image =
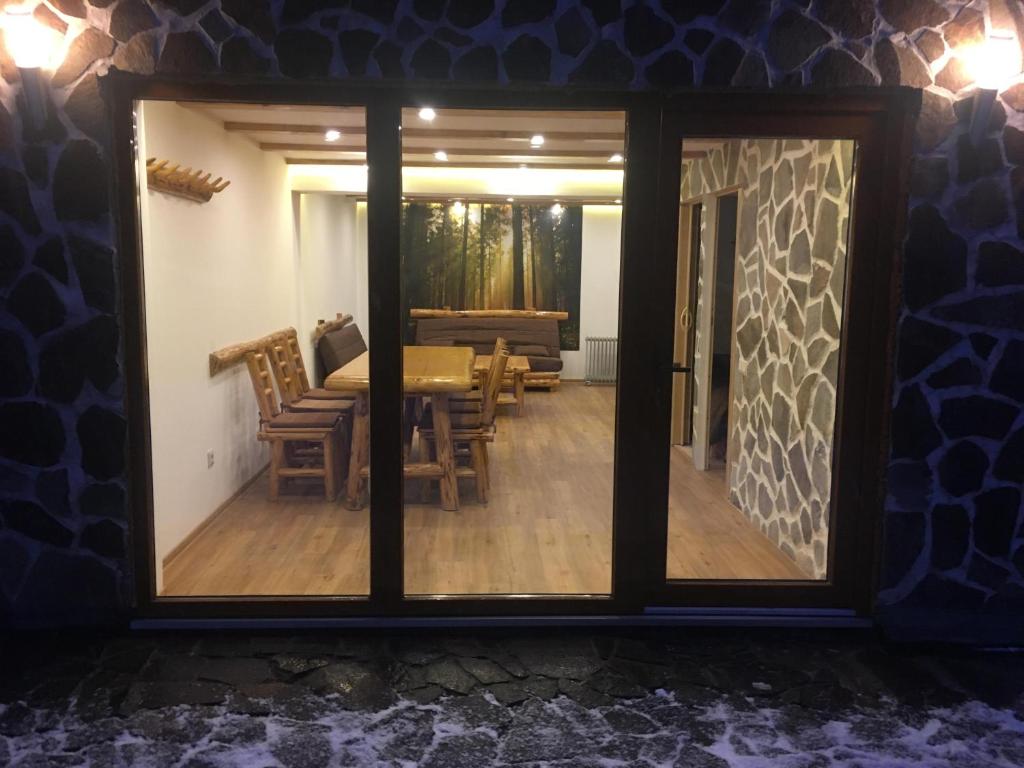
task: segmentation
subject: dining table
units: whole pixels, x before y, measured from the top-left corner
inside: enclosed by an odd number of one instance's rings
[[[448,346],[404,346],[403,351],[403,389],[406,396],[430,397],[436,446],[436,461],[417,463],[405,462],[403,476],[424,479],[438,479],[440,486],[441,505],[446,510],[458,510],[459,500],[454,449],[449,412],[449,398],[452,393],[471,391],[475,355],[472,348]],[[369,352],[364,352],[326,377],[324,387],[330,390],[352,392],[356,395],[353,411],[350,458],[346,489],[346,505],[351,509],[362,508],[365,482],[369,476]]]

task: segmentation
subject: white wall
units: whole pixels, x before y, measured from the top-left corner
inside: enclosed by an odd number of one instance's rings
[[[311,334],[319,319],[330,320],[339,312],[350,313],[367,339],[367,296],[365,207],[350,196],[326,193],[304,193],[299,196],[298,232],[299,236],[299,322],[297,326],[303,355],[312,377],[314,362]]]
[[[583,206],[580,341],[580,351],[562,351],[563,369],[560,377],[567,380],[582,380],[585,376],[585,340],[587,336],[605,336],[614,337],[618,335],[619,288],[621,231],[621,206]]]
[[[159,590],[162,558],[266,463],[266,447],[256,441],[257,409],[246,369],[240,366],[211,378],[207,369],[210,351],[298,323],[296,261],[293,234],[293,212],[285,162],[278,156],[264,152],[246,139],[224,132],[220,124],[172,102],[151,102],[140,106],[140,157],[157,157],[212,172],[231,181],[231,185],[204,205],[145,189],[144,169],[141,212],[143,236],[154,483],[156,566]],[[207,469],[207,450],[214,450],[214,467]]]

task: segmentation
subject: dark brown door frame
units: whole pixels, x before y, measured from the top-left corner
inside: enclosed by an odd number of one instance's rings
[[[375,617],[623,616],[640,614],[647,605],[816,607],[839,605],[865,611],[875,586],[863,575],[858,586],[808,588],[806,584],[707,583],[664,585],[671,344],[658,329],[671,326],[674,302],[665,289],[674,286],[675,246],[678,206],[679,139],[685,129],[700,126],[702,135],[739,135],[763,130],[768,117],[786,134],[797,134],[794,112],[806,121],[819,113],[837,114],[840,121],[872,119],[885,125],[872,149],[886,164],[871,163],[873,169],[900,167],[900,185],[874,184],[889,204],[874,215],[878,267],[858,280],[857,298],[874,290],[876,313],[863,334],[888,349],[896,285],[891,273],[905,200],[903,189],[910,107],[907,91],[878,90],[850,96],[756,94],[691,94],[684,96],[575,88],[482,88],[401,83],[273,82],[131,76],[116,71],[102,80],[113,122],[113,164],[124,342],[134,617],[138,619],[321,619]],[[371,457],[375,481],[371,486],[371,597],[154,597],[153,503],[144,300],[133,116],[135,100],[151,99],[365,106],[368,132],[368,231],[370,330],[377,349],[395,349],[395,355],[371,355]],[[616,424],[612,572],[613,595],[404,597],[401,456],[401,288],[398,248],[401,189],[400,108],[424,103],[449,108],[566,109],[611,109],[627,111],[620,293],[620,353]],[[868,387],[847,407],[876,405],[857,445],[861,460],[878,464],[884,443],[889,373],[883,354],[865,370]],[[876,532],[880,517],[879,477],[867,471],[869,485],[859,488],[859,513],[847,535],[871,544],[869,575],[877,571]],[[856,252],[867,252],[872,243],[857,237]]]
[[[898,303],[900,252],[906,206],[912,128],[920,94],[910,89],[874,89],[831,95],[784,94],[736,96],[688,94],[668,99],[661,142],[662,168],[657,258],[660,263],[650,302],[656,327],[673,327],[665,308],[672,306],[671,288],[677,232],[676,216],[667,214],[678,205],[682,145],[688,137],[841,138],[857,140],[855,184],[841,337],[829,550],[830,573],[826,581],[666,580],[668,509],[668,450],[663,451],[650,475],[658,500],[653,505],[651,567],[658,574],[647,602],[664,606],[763,608],[785,605],[821,609],[848,609],[865,616],[871,612],[880,563],[880,531],[887,455],[894,329]],[[665,385],[653,388],[657,396],[670,385],[671,341],[661,338],[655,354]],[[669,405],[659,398],[652,442],[668,447]]]

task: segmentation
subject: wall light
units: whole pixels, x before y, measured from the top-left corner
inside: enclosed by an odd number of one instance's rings
[[[4,11],[2,21],[5,45],[20,73],[25,103],[27,123],[34,130],[41,130],[47,121],[49,109],[48,85],[43,70],[55,67],[64,36],[40,23],[33,17],[33,5],[8,6]]]
[[[622,154],[616,153],[609,157],[608,162],[611,163],[621,163],[624,159]]]
[[[339,130],[334,129],[330,129],[325,132],[324,136],[324,140],[330,142],[334,142],[340,139],[342,134]]]
[[[436,113],[434,109],[429,107],[422,107],[418,113],[418,117],[422,120],[429,122],[433,121],[436,117]]]
[[[984,138],[998,92],[1007,87],[1022,73],[1022,57],[1020,42],[1015,34],[1008,30],[991,30],[983,42],[971,48],[964,56],[966,64],[978,87],[974,100],[970,130],[971,141],[977,145]]]
[[[539,148],[544,144],[545,140],[543,135],[538,134],[532,136],[530,140],[530,146],[533,148]]]
[[[447,153],[443,150],[439,150],[434,152],[433,156],[435,160],[444,162],[448,161],[448,157]]]

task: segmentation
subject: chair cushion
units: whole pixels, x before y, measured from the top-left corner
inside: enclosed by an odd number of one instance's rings
[[[481,414],[479,408],[468,412],[451,410],[449,414],[451,425],[453,429],[466,429],[479,428],[481,424]],[[433,425],[432,410],[429,403],[425,408],[419,423],[419,427],[424,430],[433,430]]]
[[[356,324],[351,324],[339,329],[323,334],[317,343],[317,353],[323,366],[324,371],[329,374],[337,370],[367,350],[366,344]]]
[[[551,355],[549,350],[545,345],[521,344],[512,346],[512,355],[529,356],[550,357]]]
[[[352,400],[356,398],[357,393],[353,392],[330,390],[322,388],[313,388],[302,394],[302,399],[325,400]]]
[[[347,413],[353,410],[354,405],[354,401],[343,399],[312,399],[300,398],[285,406],[285,410],[290,411],[319,411],[335,413]]]
[[[340,418],[340,414],[328,412],[309,412],[286,412],[279,414],[264,425],[268,431],[282,431],[308,429],[330,429],[336,426]]]
[[[557,357],[550,357],[528,356],[528,360],[531,367],[531,371],[536,372],[557,372],[563,369],[563,361]]]

